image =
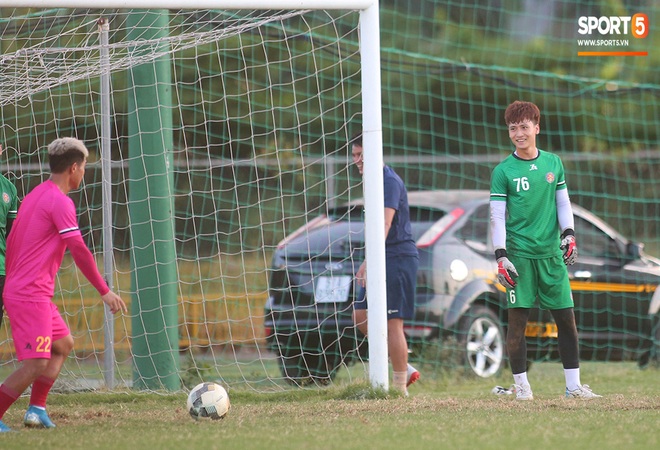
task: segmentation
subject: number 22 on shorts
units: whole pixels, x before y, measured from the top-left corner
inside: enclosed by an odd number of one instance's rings
[[[50,353],[51,349],[51,338],[48,336],[39,336],[36,338],[37,344],[36,352],[42,353]]]

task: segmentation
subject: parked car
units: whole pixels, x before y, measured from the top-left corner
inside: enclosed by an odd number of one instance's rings
[[[489,377],[499,372],[506,363],[505,338],[506,323],[505,290],[497,281],[494,254],[489,238],[489,191],[449,190],[409,192],[409,200],[413,232],[420,253],[415,318],[404,324],[411,345],[445,340],[451,336],[460,348],[462,363],[478,376]],[[311,221],[281,242],[274,254],[266,307],[265,332],[268,346],[278,356],[283,376],[293,383],[328,382],[341,366],[367,356],[367,344],[352,322],[352,303],[358,292],[353,277],[364,257],[363,201],[359,200],[335,208]],[[579,255],[578,262],[569,268],[580,340],[580,353],[583,360],[635,360],[644,365],[657,356],[660,339],[658,320],[660,316],[660,260],[644,254],[642,244],[631,242],[589,211],[573,204]],[[528,359],[533,361],[557,357],[557,330],[549,311],[533,310],[527,327]]]

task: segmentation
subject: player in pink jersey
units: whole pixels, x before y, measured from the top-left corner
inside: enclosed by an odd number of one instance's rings
[[[3,415],[25,390],[32,384],[30,404],[24,418],[25,426],[51,428],[55,427],[45,410],[47,396],[73,346],[73,337],[53,301],[56,274],[62,262],[64,251],[68,248],[77,266],[99,293],[112,312],[127,311],[124,301],[109,289],[99,272],[92,254],[83,241],[77,222],[75,206],[67,194],[81,185],[89,152],[82,142],[74,138],[61,138],[54,141],[47,147],[51,172],[50,179],[37,186],[24,199],[8,240],[7,245],[4,297],[5,308],[10,321],[17,357],[21,364],[0,386],[0,432],[11,431],[2,421]]]

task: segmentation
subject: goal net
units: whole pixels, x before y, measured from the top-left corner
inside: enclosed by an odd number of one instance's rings
[[[101,374],[111,371],[119,384],[152,388],[191,387],[201,380],[218,379],[227,385],[246,384],[257,389],[269,389],[309,377],[302,372],[323,365],[324,349],[297,344],[297,350],[281,350],[297,329],[282,330],[285,339],[266,343],[265,317],[272,257],[279,243],[314,218],[362,194],[358,172],[350,173],[348,141],[362,126],[359,11],[225,11],[217,10],[153,11],[5,8],[0,26],[2,52],[0,70],[1,141],[4,149],[3,173],[17,186],[19,199],[48,176],[46,145],[55,137],[74,136],[85,141],[91,152],[84,184],[73,193],[84,238],[103,263],[103,214],[112,216],[112,284],[130,305],[130,314],[114,319],[113,366],[107,368],[104,308],[98,296],[67,256],[59,273],[55,298],[75,337],[75,348],[59,381],[67,388],[103,385]],[[104,178],[102,167],[102,103],[106,94],[111,108],[110,171]],[[5,320],[0,336],[0,370],[4,373],[15,367],[9,323]],[[103,204],[103,182],[111,184],[111,206]],[[110,73],[110,94],[104,93],[102,74]],[[321,332],[318,324],[305,331],[318,337]],[[305,350],[313,354],[309,361],[299,358]],[[338,306],[336,314],[347,314]]]
[[[383,127],[364,127],[374,117],[363,113],[366,93],[379,83],[365,77],[364,48],[374,43],[362,35],[364,0],[317,0],[346,9],[310,10],[270,9],[230,10],[137,10],[7,7],[11,0],[0,0],[0,114],[1,170],[18,189],[20,199],[47,176],[46,145],[57,136],[76,136],[92,150],[83,187],[72,193],[84,238],[117,290],[130,305],[130,313],[107,320],[101,301],[67,255],[59,273],[55,298],[75,337],[75,347],[60,378],[61,389],[132,386],[139,389],[188,389],[200,381],[218,381],[232,389],[271,390],[367,380],[375,363],[351,321],[351,302],[358,293],[352,279],[378,227],[364,226],[375,209],[363,206],[367,183],[352,166],[350,138],[361,129],[383,132],[384,161],[401,175],[409,191],[457,190],[459,209],[440,211],[449,197],[416,197],[413,218],[419,238],[429,229],[434,238],[453,225],[436,254],[429,240],[421,240],[416,322],[405,324],[413,362],[426,379],[443,378],[445,370],[491,377],[506,367],[504,305],[489,240],[488,205],[469,211],[467,199],[489,189],[491,171],[513,148],[502,119],[505,107],[514,100],[530,100],[541,107],[541,130],[536,145],[562,157],[572,202],[584,208],[576,219],[579,259],[570,269],[582,361],[657,361],[660,354],[659,226],[660,182],[658,33],[618,36],[601,45],[603,37],[578,33],[580,17],[636,17],[638,26],[660,22],[658,2],[621,2],[614,13],[609,2],[494,2],[486,9],[481,2],[388,0],[379,2]],[[558,360],[556,328],[549,313],[533,317],[526,331],[530,361]],[[0,380],[17,366],[7,319],[0,327]],[[54,0],[27,0],[32,3],[55,4]]]

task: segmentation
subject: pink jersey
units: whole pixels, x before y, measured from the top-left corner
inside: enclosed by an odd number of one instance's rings
[[[6,279],[4,291],[4,298],[16,301],[24,300],[38,302],[50,302],[54,294],[55,276],[60,267],[67,244],[65,239],[81,235],[77,222],[75,206],[72,200],[62,192],[53,181],[48,180],[40,184],[25,197],[19,208],[18,215],[8,239],[6,257]]]

